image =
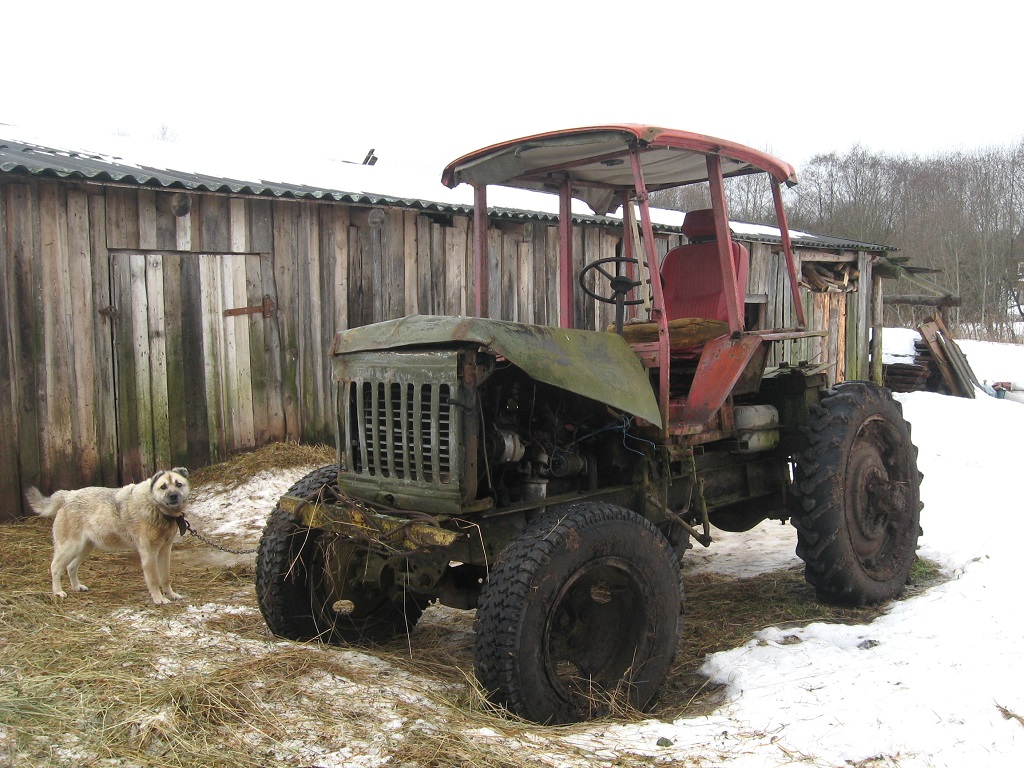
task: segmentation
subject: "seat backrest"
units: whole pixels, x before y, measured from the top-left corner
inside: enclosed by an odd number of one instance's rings
[[[669,320],[681,318],[705,318],[729,322],[721,272],[712,209],[687,212],[681,231],[691,242],[668,251],[661,266],[666,308]],[[732,245],[732,253],[737,279],[737,301],[742,321],[749,266],[749,254],[746,248],[734,241]]]

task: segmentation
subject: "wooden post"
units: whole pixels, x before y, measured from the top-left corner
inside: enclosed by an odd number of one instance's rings
[[[475,289],[474,311],[477,317],[489,317],[489,285],[488,226],[486,184],[474,185],[473,247],[474,251],[474,273],[473,278]]]
[[[872,271],[871,279],[872,295],[872,315],[870,349],[871,380],[878,384],[883,384],[883,373],[882,369],[883,359],[883,297],[882,280],[880,275]]]
[[[574,324],[572,278],[572,242],[573,236],[571,202],[571,183],[567,178],[561,185],[560,194],[559,217],[559,239],[560,243],[559,256],[559,312],[560,328],[572,328]]]

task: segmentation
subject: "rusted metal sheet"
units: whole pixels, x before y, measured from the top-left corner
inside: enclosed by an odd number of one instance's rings
[[[683,411],[683,421],[692,424],[704,424],[720,409],[759,348],[765,343],[758,334],[749,334],[735,338],[725,337],[713,340],[707,344],[704,350]]]
[[[391,549],[409,551],[418,549],[449,546],[461,538],[465,538],[466,534],[444,529],[438,526],[401,517],[383,514],[362,505],[328,504],[306,500],[299,497],[283,496],[279,502],[280,508],[299,517],[303,525],[357,538],[367,538]]]
[[[471,317],[413,315],[404,318],[342,331],[336,335],[332,347],[333,356],[362,351],[449,344],[463,342],[475,344],[505,358],[539,381],[579,394],[642,418],[658,426],[662,424],[659,406],[647,373],[628,344],[618,334],[539,326]]]

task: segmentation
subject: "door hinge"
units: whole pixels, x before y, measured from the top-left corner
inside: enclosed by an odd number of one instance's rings
[[[236,308],[224,310],[224,317],[261,314],[265,318],[269,318],[273,317],[276,306],[275,302],[269,295],[265,295],[260,305]]]

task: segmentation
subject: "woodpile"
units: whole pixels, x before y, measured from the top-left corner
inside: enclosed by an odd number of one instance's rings
[[[884,383],[890,389],[897,392],[930,391],[959,397],[974,398],[976,390],[980,385],[965,355],[953,339],[941,317],[937,315],[928,318],[917,328],[922,338],[915,340],[915,356],[913,364],[901,363],[883,366]]]
[[[839,293],[850,292],[856,290],[859,273],[856,264],[849,262],[828,263],[824,262],[805,262],[802,266],[802,284],[810,290],[818,292]]]

